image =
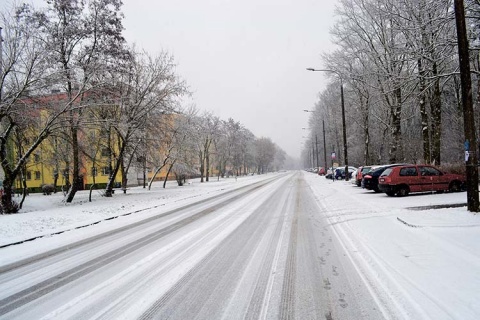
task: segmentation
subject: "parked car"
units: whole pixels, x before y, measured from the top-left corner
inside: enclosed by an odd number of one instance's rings
[[[458,192],[465,188],[466,177],[462,175],[446,173],[433,166],[425,165],[405,165],[386,169],[379,177],[379,189],[384,192],[389,196],[405,196],[412,192],[431,192],[435,191],[440,192],[447,191],[454,192]]]
[[[362,181],[363,176],[373,170],[381,167],[381,165],[374,165],[376,166],[370,165],[372,166],[361,166],[358,168],[356,177],[355,181],[357,186],[361,187]]]
[[[389,164],[391,165],[387,165],[381,166],[369,172],[363,176],[361,186],[366,189],[368,190],[372,190],[378,193],[380,190],[378,187],[379,178],[380,176],[386,169],[397,166],[403,165],[405,164]]]
[[[341,180],[345,179],[346,175],[345,174],[345,167],[343,166],[344,167],[339,167],[335,169],[335,179],[340,180]],[[358,168],[350,166],[348,168],[349,174],[349,178],[350,180],[352,173]]]
[[[325,178],[330,179],[332,179],[333,174],[334,170],[335,169],[331,167],[327,169],[326,173]]]
[[[325,175],[326,173],[325,168],[323,167],[319,167],[318,171],[318,175]]]
[[[351,183],[356,185],[357,181],[356,183],[356,177],[359,169],[356,170],[352,173],[350,181]]]

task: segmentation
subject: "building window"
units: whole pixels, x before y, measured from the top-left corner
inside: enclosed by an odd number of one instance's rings
[[[108,167],[103,167],[102,170],[102,175],[109,175],[110,173],[110,168]]]
[[[40,161],[40,155],[38,154],[34,154],[34,159],[35,163],[39,163]]]
[[[101,156],[104,157],[108,157],[110,154],[110,149],[108,148],[103,148],[101,152]]]
[[[41,175],[40,171],[35,171],[35,180],[40,180],[41,179]]]
[[[26,174],[26,180],[31,180],[31,171],[27,171]]]

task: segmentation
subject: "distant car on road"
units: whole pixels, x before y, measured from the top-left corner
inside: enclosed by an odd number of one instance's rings
[[[446,173],[433,166],[425,165],[403,165],[405,166],[392,167],[387,169],[380,175],[378,188],[389,196],[405,196],[412,192],[431,192],[435,191],[440,192],[446,191],[455,192],[461,191],[464,187],[466,181],[466,177],[462,175]]]

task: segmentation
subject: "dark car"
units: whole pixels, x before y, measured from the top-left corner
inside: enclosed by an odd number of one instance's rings
[[[339,167],[334,171],[335,177],[335,179],[340,180],[344,180],[346,177],[345,171],[345,167]],[[351,178],[352,174],[358,168],[351,166],[348,167],[349,175],[349,179]]]
[[[362,183],[363,176],[373,170],[379,167],[380,166],[360,166],[357,171],[356,180],[356,185],[360,187]]]
[[[379,180],[380,175],[387,169],[393,167],[404,165],[405,164],[389,164],[391,165],[387,165],[379,167],[371,171],[364,175],[363,174],[362,182],[361,186],[366,189],[368,190],[372,190],[378,193],[380,190],[378,186]]]
[[[380,190],[390,196],[398,195],[399,196],[405,196],[412,192],[441,192],[445,191],[456,192],[460,191],[464,188],[466,177],[462,175],[446,173],[432,166],[426,165],[405,165],[386,169],[380,176],[378,185]]]

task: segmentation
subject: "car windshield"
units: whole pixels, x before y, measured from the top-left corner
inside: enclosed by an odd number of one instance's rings
[[[379,168],[374,170],[368,173],[371,175],[374,176],[379,176],[387,169],[385,168]]]

